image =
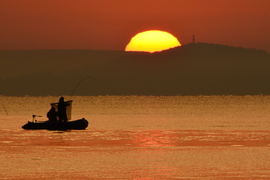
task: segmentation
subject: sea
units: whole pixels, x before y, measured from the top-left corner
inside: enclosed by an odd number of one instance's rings
[[[65,96],[65,100],[73,100],[72,109],[72,120],[83,118],[88,119],[89,125],[86,130],[51,131],[47,130],[25,130],[21,127],[32,119],[32,115],[38,115],[37,120],[46,121],[46,114],[50,108],[50,103],[58,102],[59,97],[53,96],[44,96],[40,97],[28,96],[19,97],[11,96],[0,96],[0,179],[41,180],[58,179],[62,180],[87,179],[126,179],[141,180],[174,179],[219,180],[270,179],[270,96],[259,95],[255,96],[109,96],[75,96],[71,97]]]

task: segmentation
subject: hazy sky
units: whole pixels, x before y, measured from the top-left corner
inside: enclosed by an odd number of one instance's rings
[[[137,33],[146,30],[154,29],[163,30],[172,33],[179,40],[181,44],[186,44],[191,42],[193,33],[195,34],[197,42],[213,43],[250,48],[263,49],[270,52],[270,0],[0,0],[0,50],[37,49],[86,49],[109,50],[124,50],[131,37]]]

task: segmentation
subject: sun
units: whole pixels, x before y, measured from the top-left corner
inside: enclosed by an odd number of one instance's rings
[[[141,32],[132,37],[130,41],[127,45],[125,49],[125,51],[141,51],[153,53],[154,52],[158,52],[172,48],[179,46],[181,46],[180,41],[179,43],[178,39],[171,34],[165,31],[155,30],[150,30],[142,32]]]

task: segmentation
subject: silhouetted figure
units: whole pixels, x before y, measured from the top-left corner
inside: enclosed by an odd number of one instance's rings
[[[55,107],[52,107],[48,113],[47,114],[48,120],[53,122],[57,121],[58,112],[57,114]]]
[[[59,99],[58,106],[58,113],[59,121],[62,122],[67,122],[66,106],[69,105],[64,101],[64,97],[62,97]]]

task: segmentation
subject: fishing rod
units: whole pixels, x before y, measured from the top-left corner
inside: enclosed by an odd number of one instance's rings
[[[94,78],[90,76],[87,77],[85,77],[79,81],[72,92],[71,97],[70,95],[70,99],[71,99],[73,95],[77,88],[80,84],[82,82],[86,79],[91,78],[96,81],[94,82],[96,82],[98,81]]]
[[[96,81],[94,82],[98,82],[97,81],[94,77],[88,76],[86,77],[85,77],[79,81],[77,85],[75,87],[70,97],[70,99],[71,99],[78,86],[80,85],[80,83],[86,79],[91,78]],[[129,55],[130,54],[125,54],[119,57],[112,58],[111,60],[118,59]]]

